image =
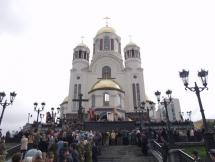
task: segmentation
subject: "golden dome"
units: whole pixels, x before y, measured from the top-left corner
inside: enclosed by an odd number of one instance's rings
[[[95,83],[91,89],[91,91],[101,89],[110,89],[121,90],[120,86],[114,81],[109,79],[102,79],[104,80],[99,80],[99,81]]]
[[[86,44],[82,43],[80,43],[75,47],[84,47],[88,48]]]
[[[115,31],[112,27],[106,26],[104,27],[103,27],[100,29],[98,31],[96,35],[98,35],[102,33],[115,33]]]
[[[68,103],[68,97],[69,96],[65,97],[62,103],[60,104]]]
[[[131,46],[137,46],[134,42],[130,41],[126,46],[126,47]]]

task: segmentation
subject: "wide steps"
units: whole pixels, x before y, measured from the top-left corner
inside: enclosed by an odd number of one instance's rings
[[[106,146],[102,148],[102,150],[101,154],[98,158],[98,162],[156,162],[156,161],[153,156],[149,155],[148,156],[144,156],[142,152],[141,153],[141,148],[138,147],[134,145],[122,145],[118,146],[119,145],[115,146]]]

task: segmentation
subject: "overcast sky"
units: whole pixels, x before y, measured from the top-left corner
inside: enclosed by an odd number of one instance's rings
[[[17,96],[12,106],[8,106],[5,112],[2,124],[3,129],[19,129],[23,124],[27,122],[28,112],[33,114],[31,122],[36,119],[36,112],[33,111],[33,102],[46,102],[46,112],[52,107],[58,107],[59,105],[68,94],[70,73],[68,72],[72,67],[72,61],[73,49],[77,44],[81,42],[81,36],[84,36],[84,43],[88,45],[92,55],[93,39],[97,31],[105,25],[104,17],[110,17],[109,25],[114,28],[122,40],[122,49],[129,41],[129,35],[132,35],[132,41],[141,47],[142,66],[144,70],[146,93],[150,99],[156,101],[154,93],[158,88],[164,94],[167,89],[173,90],[173,97],[180,99],[182,111],[192,111],[192,120],[202,119],[195,93],[189,91],[185,91],[181,80],[177,73],[183,68],[190,70],[190,85],[194,86],[194,80],[200,85],[202,84],[197,76],[197,71],[203,68],[209,71],[208,84],[209,90],[201,93],[206,116],[208,118],[215,118],[214,102],[215,92],[215,69],[214,65],[215,43],[215,1],[185,0],[176,1],[172,0],[154,0],[146,1],[142,0],[122,1],[110,0],[106,1],[102,0],[24,0],[0,0],[0,78],[0,91],[4,91],[9,95],[10,90],[17,92]]]

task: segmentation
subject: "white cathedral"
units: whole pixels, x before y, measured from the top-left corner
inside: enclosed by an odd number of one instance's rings
[[[88,100],[88,102],[83,102],[82,105],[86,114],[90,108],[101,118],[106,115],[114,112],[118,116],[108,120],[116,120],[119,118],[125,121],[125,113],[130,112],[134,112],[136,107],[138,107],[142,101],[146,101],[145,87],[144,82],[143,69],[141,66],[141,61],[142,57],[140,53],[140,47],[130,41],[125,47],[123,51],[121,49],[121,39],[112,27],[107,25],[99,30],[98,31],[93,41],[92,59],[90,62],[90,50],[84,43],[78,44],[74,49],[72,65],[72,69],[70,71],[70,77],[69,94],[61,105],[61,113],[64,115],[77,114],[79,106],[78,102],[74,102],[73,99],[78,99],[79,94],[83,94],[83,98]]]

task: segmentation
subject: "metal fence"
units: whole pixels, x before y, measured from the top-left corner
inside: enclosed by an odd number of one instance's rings
[[[20,145],[17,145],[7,150],[6,159],[8,159],[12,158],[13,154],[14,154],[20,151],[20,146],[22,145],[18,144]]]
[[[181,162],[194,162],[194,159],[189,155],[181,150],[178,150],[178,152],[179,158]]]
[[[151,149],[155,151],[159,154],[160,154],[161,157],[162,155],[162,146],[154,140],[152,140],[151,143]]]

